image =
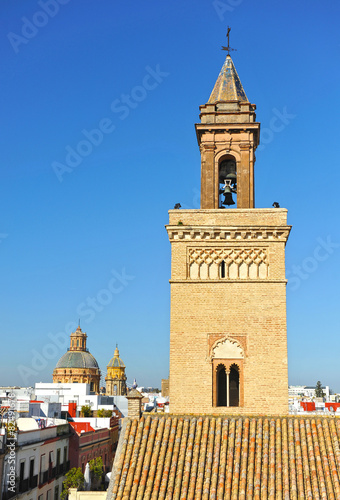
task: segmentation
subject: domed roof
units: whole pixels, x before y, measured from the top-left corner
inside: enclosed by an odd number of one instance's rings
[[[99,368],[98,364],[96,360],[92,354],[86,351],[67,351],[60,359],[57,364],[56,368]]]
[[[114,353],[114,357],[112,358],[107,366],[109,369],[109,367],[120,368],[125,368],[125,366],[123,362],[119,356],[119,351],[117,346]]]

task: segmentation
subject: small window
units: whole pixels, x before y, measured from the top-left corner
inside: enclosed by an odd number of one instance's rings
[[[40,471],[41,473],[45,471],[45,454],[43,454],[42,456],[41,454],[40,461]]]
[[[21,461],[20,464],[20,473],[19,480],[22,481],[23,481],[24,477],[25,467],[25,461]]]
[[[225,278],[226,276],[226,265],[224,260],[223,260],[220,265],[220,276],[221,278]]]

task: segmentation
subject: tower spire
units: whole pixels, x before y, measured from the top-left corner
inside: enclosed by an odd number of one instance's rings
[[[230,27],[227,36],[228,40],[227,55],[207,104],[200,106],[200,115],[201,123],[196,124],[197,137],[201,152],[202,165],[201,170],[201,209],[217,209],[232,205],[236,208],[254,208],[254,174],[255,150],[259,143],[260,124],[256,122],[255,105],[249,102],[236,70],[229,52],[231,48],[229,43]],[[232,194],[237,195],[234,202]]]

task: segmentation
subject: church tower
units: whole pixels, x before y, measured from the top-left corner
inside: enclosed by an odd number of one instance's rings
[[[170,347],[170,412],[175,414],[186,413],[221,414],[288,414],[288,394],[286,308],[285,249],[290,229],[287,223],[287,210],[280,208],[254,208],[254,175],[255,153],[260,137],[260,124],[256,122],[255,105],[249,102],[229,53],[206,105],[200,106],[200,123],[195,126],[201,154],[201,209],[187,210],[178,209],[169,211],[169,225],[166,226],[172,249]]]
[[[107,376],[105,377],[106,385],[106,395],[118,396],[122,396],[126,395],[127,391],[126,382],[127,378],[125,372],[125,365],[119,355],[118,345],[116,345],[113,358],[112,358],[107,366]]]

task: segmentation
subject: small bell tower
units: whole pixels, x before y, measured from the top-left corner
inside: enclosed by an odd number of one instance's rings
[[[234,205],[238,208],[254,208],[254,176],[255,150],[259,143],[260,129],[260,124],[256,122],[255,105],[249,102],[230,55],[228,54],[207,104],[200,106],[200,115],[201,123],[196,124],[196,132],[201,154],[201,209],[216,209]],[[232,192],[237,196],[237,203],[232,199]],[[225,194],[231,195],[224,198]]]
[[[228,29],[228,53],[208,102],[200,107],[200,123],[196,124],[196,132],[201,154],[201,208],[188,210],[176,209],[169,211],[169,223],[166,227],[171,245],[172,261],[171,274],[170,355],[170,412],[177,414],[189,413],[212,414],[288,414],[288,389],[286,311],[285,247],[290,230],[287,221],[287,210],[282,208],[254,208],[254,174],[255,152],[260,140],[260,124],[256,122],[255,105],[249,102],[230,55]]]

